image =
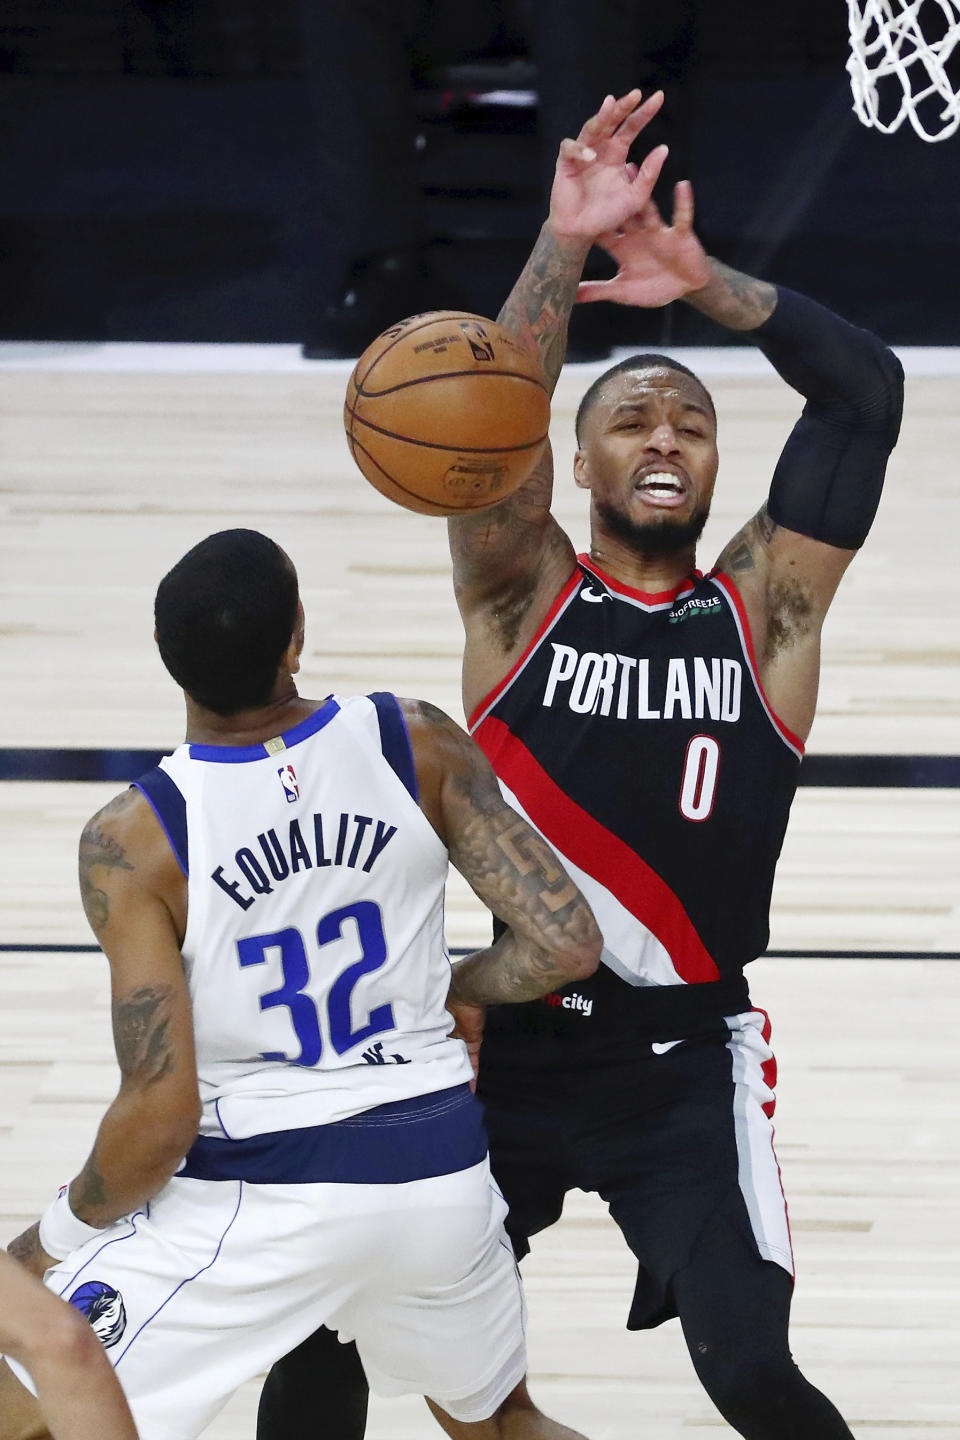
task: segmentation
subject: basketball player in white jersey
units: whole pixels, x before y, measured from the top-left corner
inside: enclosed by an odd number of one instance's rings
[[[160,582],[155,613],[160,656],[187,696],[186,742],[88,823],[80,845],[80,880],[86,914],[111,964],[115,1040],[122,1081],[83,1170],[10,1250],[87,1318],[107,1349],[144,1440],[191,1440],[237,1388],[323,1323],[356,1340],[369,1383],[382,1394],[424,1393],[441,1422],[457,1435],[571,1437],[532,1406],[524,1386],[523,1300],[503,1221],[505,1206],[490,1178],[483,1127],[464,1041],[452,1036],[447,1005],[530,999],[595,970],[601,943],[590,909],[542,841],[502,800],[492,770],[468,737],[434,707],[385,694],[317,702],[300,698],[294,683],[305,630],[295,571],[283,551],[257,532],[233,529],[203,540]],[[449,860],[511,928],[510,936],[450,968],[443,937],[443,893]],[[32,1440],[47,1433],[20,1366],[0,1371],[0,1438]]]
[[[0,1349],[15,1358],[32,1377],[46,1422],[54,1440],[136,1440],[136,1433],[128,1407],[114,1373],[92,1329],[75,1310],[54,1297],[4,1253],[0,1251]]]

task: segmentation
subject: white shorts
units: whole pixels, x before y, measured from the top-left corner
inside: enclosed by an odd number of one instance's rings
[[[239,1385],[261,1372],[323,1324],[356,1341],[370,1385],[379,1395],[424,1394],[462,1422],[487,1419],[525,1374],[524,1303],[513,1252],[502,1227],[507,1208],[484,1161],[463,1171],[399,1184],[273,1184],[174,1178],[144,1212],[112,1225],[46,1274],[47,1286],[85,1311],[105,1345],[131,1406],[142,1440],[190,1440],[205,1427]]]

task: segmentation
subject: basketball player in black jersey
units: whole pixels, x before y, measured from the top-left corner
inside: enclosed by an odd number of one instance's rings
[[[776,467],[768,500],[732,539],[706,577],[696,569],[695,548],[709,509],[719,461],[712,397],[693,373],[663,356],[642,354],[610,370],[589,388],[578,413],[574,482],[590,494],[591,552],[580,558],[550,512],[553,467],[549,454],[520,492],[490,511],[449,521],[456,594],[465,626],[464,701],[472,732],[493,763],[506,795],[551,840],[590,900],[604,935],[603,962],[592,979],[525,1006],[489,1009],[479,1067],[494,1169],[508,1201],[515,1249],[559,1217],[565,1192],[574,1186],[603,1195],[639,1265],[629,1328],[650,1328],[677,1314],[699,1379],[729,1425],[749,1440],[842,1440],[851,1433],[837,1410],[795,1367],[787,1343],[793,1260],[772,1140],[775,1067],[765,1015],[751,1007],[743,967],[765,949],[773,875],[816,702],[821,625],[838,583],[871,525],[900,418],[903,372],[879,340],[796,294],[738,273],[706,257],[694,233],[691,187],[677,187],[672,225],[664,223],[648,195],[664,155],[654,151],[637,171],[626,152],[650,108],[634,92],[603,108],[560,153],[549,218],[499,319],[536,349],[552,384],[561,372],[567,327],[589,245],[598,240],[620,265],[615,280],[580,286],[580,300],[607,298],[647,308],[680,299],[756,344],[807,402]],[[331,1344],[320,1334],[278,1368],[266,1389],[261,1440],[279,1440],[278,1418],[309,1412]]]

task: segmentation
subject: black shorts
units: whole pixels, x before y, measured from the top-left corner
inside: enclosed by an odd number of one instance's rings
[[[760,1258],[776,1262],[791,1274],[793,1269],[785,1202],[772,1143],[775,1067],[765,1014],[752,1010],[714,1023],[680,1042],[638,1041],[630,1060],[534,1069],[515,1063],[517,1041],[484,1043],[478,1092],[485,1105],[493,1171],[511,1210],[506,1223],[519,1258],[529,1251],[529,1237],[558,1220],[569,1188],[599,1193],[638,1261],[638,1280],[627,1328],[651,1328],[676,1314],[671,1295],[671,1278],[686,1265],[706,1223],[721,1213],[746,1236]]]

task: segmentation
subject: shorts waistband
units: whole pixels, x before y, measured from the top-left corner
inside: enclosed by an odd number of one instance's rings
[[[197,1138],[176,1177],[215,1181],[240,1180],[263,1184],[330,1183],[349,1184],[397,1184],[454,1173],[480,1163],[488,1153],[482,1107],[466,1084],[438,1092],[382,1105],[339,1121],[312,1127],[272,1132],[237,1140],[204,1136]]]
[[[741,973],[715,982],[632,987],[603,966],[593,977],[557,992],[562,996],[575,988],[579,1001],[578,1007],[558,1008],[555,996],[537,1002],[489,1007],[482,1051],[487,1060],[530,1068],[549,1068],[551,1064],[609,1062],[615,1055],[629,1055],[639,1043],[689,1038],[721,1030],[725,1017],[752,1009],[746,979]]]

